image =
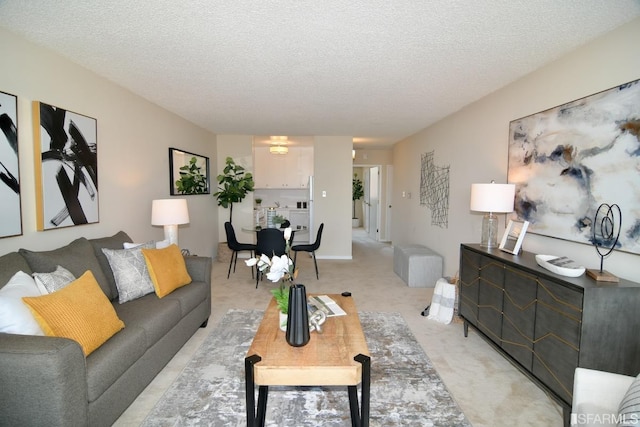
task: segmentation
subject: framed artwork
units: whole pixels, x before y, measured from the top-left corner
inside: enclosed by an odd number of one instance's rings
[[[36,187],[36,211],[37,227],[39,231],[99,222],[98,183],[97,140],[97,120],[89,117],[34,100],[32,107],[33,116]]]
[[[622,211],[622,230],[616,249],[627,252],[640,253],[640,154],[640,79],[511,122],[509,130],[509,159],[508,182],[516,184],[514,219],[530,222],[528,232],[592,245],[594,216],[600,203],[618,204]]]
[[[10,237],[22,234],[20,181],[19,170],[19,161],[17,121],[17,96],[0,91],[0,199],[2,207],[0,209],[0,237]]]
[[[503,235],[499,248],[504,251],[515,255],[519,254],[521,246],[529,224],[529,221],[520,221],[510,220]]]
[[[175,148],[169,148],[170,182],[170,195],[189,195],[210,194],[210,172],[209,159],[210,158]]]

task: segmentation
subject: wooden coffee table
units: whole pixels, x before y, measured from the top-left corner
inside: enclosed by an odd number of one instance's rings
[[[365,427],[369,425],[370,375],[370,359],[369,352],[354,302],[352,297],[344,297],[338,294],[329,295],[348,315],[327,318],[323,326],[323,334],[312,332],[310,342],[302,347],[293,347],[286,342],[285,333],[278,328],[278,311],[274,298],[270,302],[245,359],[245,366],[247,426],[264,426],[268,391],[268,386],[347,386],[350,404],[352,426]],[[255,384],[259,386],[257,411],[255,403]],[[359,409],[357,387],[361,383],[361,404]]]

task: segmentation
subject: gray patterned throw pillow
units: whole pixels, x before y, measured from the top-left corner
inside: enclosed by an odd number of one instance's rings
[[[619,421],[618,426],[623,427],[632,426],[636,427],[640,425],[640,373],[631,384],[619,406]]]
[[[73,274],[62,266],[58,265],[55,271],[48,273],[33,273],[33,276],[38,287],[43,294],[56,292],[75,280],[77,279]]]
[[[149,275],[145,260],[141,250],[143,248],[148,249],[156,247],[152,244],[144,244],[131,249],[115,250],[102,248],[103,253],[105,254],[113,272],[118,291],[120,304],[139,298],[150,293],[154,292],[154,287]]]

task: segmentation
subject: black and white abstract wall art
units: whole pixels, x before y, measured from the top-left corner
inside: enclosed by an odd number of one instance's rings
[[[601,203],[618,204],[622,212],[622,229],[616,250],[640,254],[640,79],[545,111],[512,121],[509,130],[509,161],[508,182],[517,184],[514,219],[530,221],[528,232],[592,245],[594,215]]]
[[[97,121],[92,118],[40,102],[34,101],[33,106],[35,152],[37,226],[40,231],[85,224],[95,223],[99,221],[97,150]]]
[[[8,93],[0,92],[0,207],[0,237],[6,237],[22,235],[20,178],[19,173],[19,161],[17,121],[17,97]]]

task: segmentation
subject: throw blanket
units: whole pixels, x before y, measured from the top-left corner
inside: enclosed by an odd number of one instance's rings
[[[455,284],[451,284],[445,279],[441,277],[436,283],[429,311],[428,319],[435,320],[441,323],[448,324],[452,321],[454,313],[454,309],[456,294],[456,288]]]

